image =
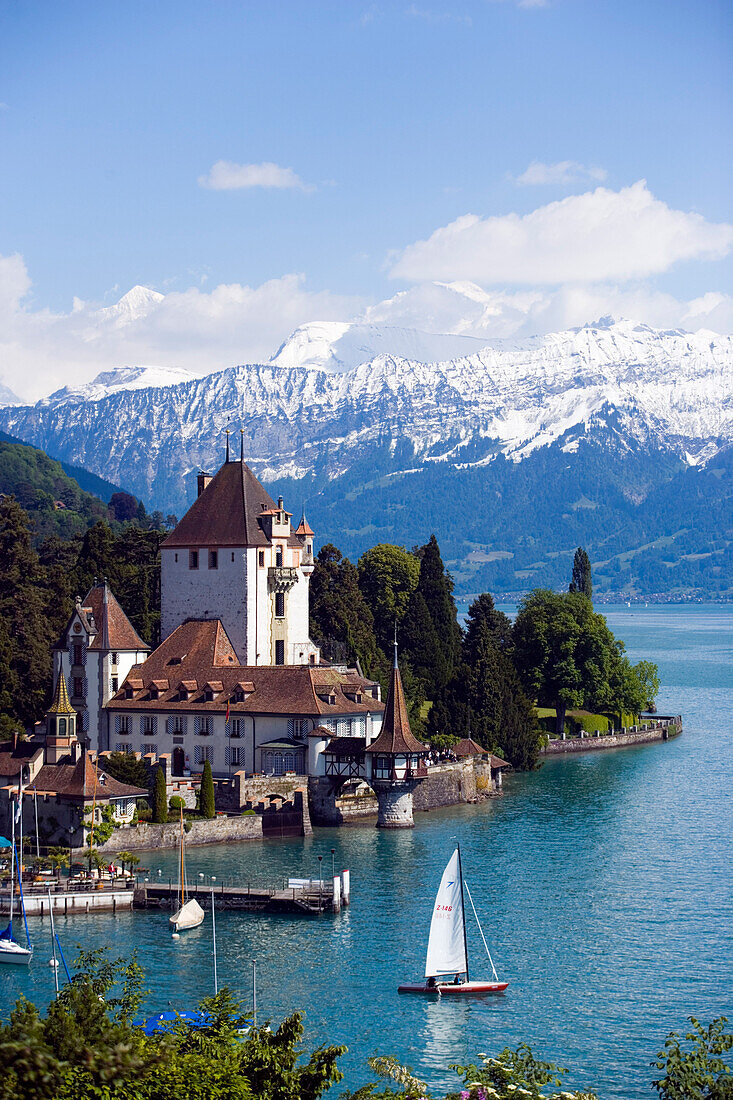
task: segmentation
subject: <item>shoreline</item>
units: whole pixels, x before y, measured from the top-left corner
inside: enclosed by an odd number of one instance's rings
[[[540,758],[571,753],[595,751],[618,748],[625,748],[640,745],[667,741],[681,735],[683,731],[681,716],[677,716],[674,720],[665,718],[657,725],[649,728],[614,731],[613,733],[602,735],[592,735],[583,733],[579,736],[565,739],[552,739],[540,752]]]

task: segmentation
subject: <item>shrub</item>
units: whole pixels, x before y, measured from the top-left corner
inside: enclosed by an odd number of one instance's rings
[[[166,822],[168,818],[167,795],[165,776],[162,768],[159,766],[156,771],[154,787],[152,820],[157,823],[162,823]]]
[[[169,807],[172,811],[176,811],[180,817],[180,810],[185,808],[185,803],[183,798],[179,796],[172,796],[169,801]]]
[[[200,804],[202,816],[208,819],[215,817],[215,799],[212,770],[210,762],[207,759],[204,763],[201,784]]]

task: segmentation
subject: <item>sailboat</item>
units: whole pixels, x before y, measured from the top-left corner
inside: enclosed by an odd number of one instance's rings
[[[197,927],[203,922],[205,914],[202,908],[196,899],[186,900],[185,848],[184,833],[183,808],[181,805],[180,815],[180,905],[170,918],[170,923],[175,933]]]
[[[19,965],[29,965],[33,953],[26,916],[22,888],[22,864],[18,856],[15,843],[15,831],[16,817],[22,814],[22,783],[19,787],[19,798],[18,807],[11,810],[12,822],[12,839],[10,843],[4,838],[0,838],[0,846],[11,848],[10,902],[10,915],[8,927],[0,933],[0,963],[7,963]],[[27,944],[25,948],[13,938],[13,917],[14,913],[15,873],[16,864],[18,868],[18,880],[20,903],[24,922]],[[21,854],[22,852],[22,815],[21,817]]]
[[[467,884],[465,886],[491,966],[494,980],[470,980],[469,972],[464,900],[464,884],[461,862],[460,847],[457,847],[445,868],[434,905],[427,951],[424,982],[398,986],[398,993],[420,993],[450,995],[504,993],[509,983],[499,981]]]

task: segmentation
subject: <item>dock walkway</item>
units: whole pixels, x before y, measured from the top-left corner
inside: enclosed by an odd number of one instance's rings
[[[309,880],[305,881],[297,880],[297,885],[274,886],[233,885],[217,884],[214,889],[215,908],[255,912],[286,913],[297,915],[315,915],[337,912],[342,902],[341,896],[337,898],[331,881]],[[181,892],[180,884],[174,883],[145,882],[137,885],[134,892],[133,907],[137,909],[160,908],[170,909],[180,898]],[[187,898],[196,898],[205,909],[211,903],[211,885],[192,883],[187,890]]]

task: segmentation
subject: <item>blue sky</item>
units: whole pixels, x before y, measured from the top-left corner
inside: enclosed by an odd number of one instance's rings
[[[54,340],[72,362],[81,318],[94,328],[100,310],[138,283],[173,297],[187,294],[206,317],[189,337],[197,347],[198,368],[176,341],[133,323],[128,344],[99,335],[94,356],[80,353],[79,377],[133,357],[205,370],[274,349],[292,325],[316,317],[347,319],[370,310],[382,321],[419,320],[424,283],[472,281],[498,301],[496,337],[583,321],[583,311],[626,306],[649,323],[686,323],[692,302],[714,294],[691,313],[718,331],[732,331],[731,182],[733,4],[715,1],[483,0],[388,3],[168,3],[0,2],[0,256],[7,260],[0,287],[13,329],[0,362],[0,376],[10,386],[33,363],[45,364]],[[223,285],[268,292],[225,307],[208,296]],[[425,328],[466,326],[452,308],[426,318]],[[585,238],[598,263],[564,262]],[[411,310],[376,307],[403,290]],[[534,216],[554,203],[585,194],[586,202]],[[212,330],[213,316],[225,309],[226,342]],[[471,214],[479,223],[434,235]],[[247,343],[253,309],[257,315],[257,337]],[[646,179],[643,191],[626,191]]]

